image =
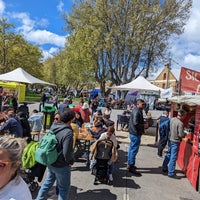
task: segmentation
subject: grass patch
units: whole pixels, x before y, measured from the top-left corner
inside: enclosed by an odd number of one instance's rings
[[[43,94],[39,93],[36,93],[32,91],[28,91],[25,96],[25,101],[28,102],[40,102],[41,96]],[[59,101],[60,102],[62,103],[64,98],[60,95],[58,95]],[[80,98],[73,98],[73,102],[79,102],[80,100]]]

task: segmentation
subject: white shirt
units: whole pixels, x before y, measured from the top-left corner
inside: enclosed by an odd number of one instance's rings
[[[27,184],[25,182],[20,176],[17,176],[12,180],[5,186],[1,189],[0,190],[0,200],[32,200],[32,196],[29,189]]]
[[[116,147],[117,147],[117,143],[118,145],[117,140],[114,134],[113,133],[109,139],[114,143],[112,144]],[[108,139],[107,132],[104,133],[103,132],[98,140],[101,140]]]

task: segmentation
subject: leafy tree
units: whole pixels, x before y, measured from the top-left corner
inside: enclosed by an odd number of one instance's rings
[[[38,78],[43,78],[42,72],[41,68],[43,65],[40,60],[42,57],[42,53],[40,49],[36,46],[34,46],[25,41],[22,35],[15,34],[14,30],[10,30],[11,28],[15,28],[13,24],[9,24],[7,23],[7,19],[3,18],[1,19],[0,20],[0,44],[3,48],[0,49],[0,67],[1,73],[4,73],[15,69],[19,67],[21,67],[28,72],[35,76],[40,77]]]
[[[65,50],[68,57],[67,61],[71,68],[75,68],[82,69],[86,68],[90,71],[89,76],[92,74],[100,84],[103,90],[105,89],[105,84],[107,80],[111,80],[113,84],[118,85],[122,83],[127,83],[137,76],[141,74],[148,78],[152,66],[157,62],[165,58],[168,52],[170,38],[181,34],[184,30],[184,26],[188,17],[192,2],[191,0],[166,0],[162,1],[158,0],[77,0],[73,6],[72,12],[64,17],[66,24],[66,28],[70,33],[68,44]]]

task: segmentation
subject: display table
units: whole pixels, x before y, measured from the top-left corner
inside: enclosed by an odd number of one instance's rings
[[[185,174],[188,179],[194,188],[197,190],[198,181],[198,177],[200,162],[200,157],[193,151],[192,142],[189,142],[185,140],[182,140],[181,144],[180,142],[180,147],[177,162],[180,168]]]

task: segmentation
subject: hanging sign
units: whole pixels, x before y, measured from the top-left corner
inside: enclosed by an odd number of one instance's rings
[[[200,72],[193,70],[192,70],[188,68],[182,67],[181,70],[180,76],[181,92],[187,92],[196,93],[200,93]]]

